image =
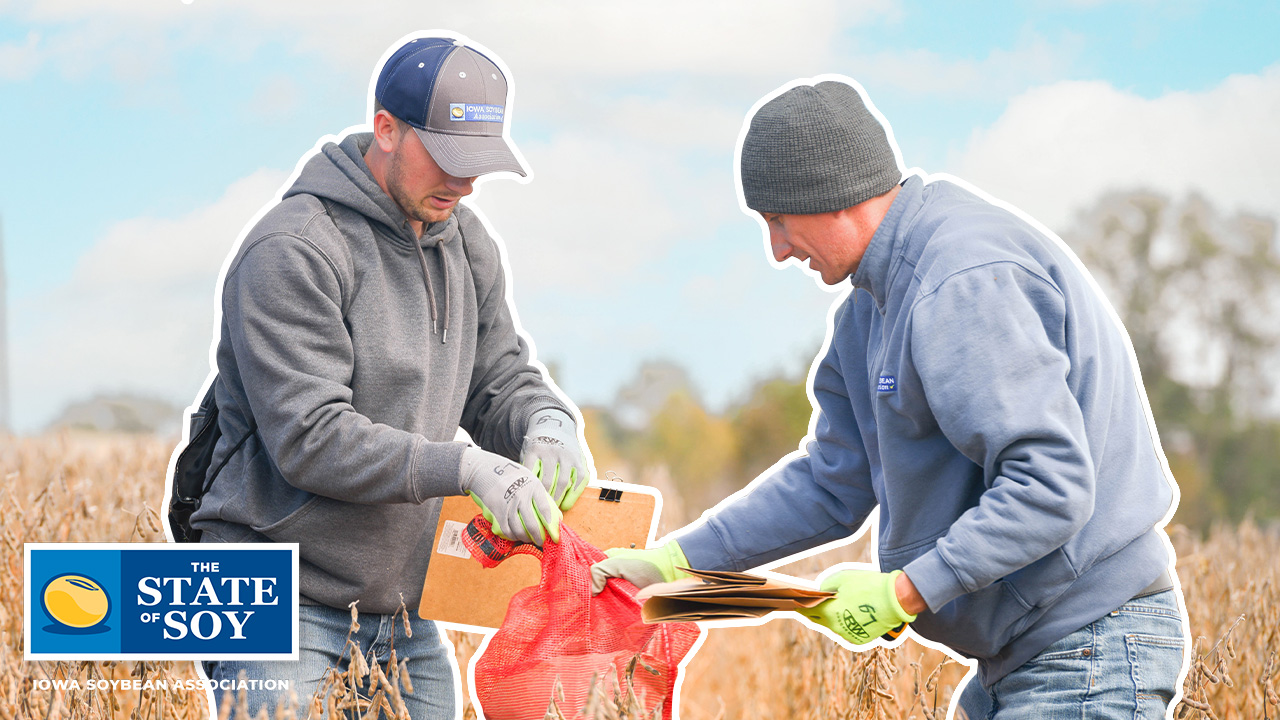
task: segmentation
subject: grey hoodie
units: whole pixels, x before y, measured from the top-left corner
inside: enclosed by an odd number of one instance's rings
[[[223,435],[212,460],[216,468],[256,420],[257,430],[228,460],[192,521],[206,542],[298,542],[300,546],[300,593],[312,601],[340,608],[357,599],[365,612],[393,612],[403,599],[410,609],[418,604],[443,496],[461,494],[459,468],[464,443],[453,441],[460,426],[484,449],[516,460],[531,414],[548,407],[568,410],[529,362],[528,346],[514,328],[498,246],[472,211],[460,204],[447,221],[429,225],[419,240],[394,202],[377,185],[362,159],[372,135],[356,134],[326,146],[306,163],[297,181],[249,233],[227,270],[223,293],[216,393]]]

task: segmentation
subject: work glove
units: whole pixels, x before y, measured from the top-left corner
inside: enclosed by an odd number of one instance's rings
[[[671,582],[689,575],[675,568],[680,567],[690,567],[679,544],[673,540],[659,547],[648,549],[614,548],[606,550],[607,559],[595,563],[591,568],[593,596],[599,594],[605,587],[609,578],[621,578],[640,588],[660,582]]]
[[[542,485],[528,469],[502,456],[469,445],[463,452],[461,466],[461,489],[478,504],[485,518],[491,523],[493,532],[503,538],[542,546],[547,536],[555,542],[559,542],[559,526],[562,514]]]
[[[918,616],[904,612],[897,598],[894,582],[902,570],[887,573],[859,570],[846,570],[834,574],[822,581],[821,590],[837,592],[836,596],[813,607],[797,611],[810,619],[828,628],[855,645],[867,644],[884,635],[896,637],[901,625],[914,621]]]
[[[561,510],[569,510],[586,488],[588,480],[585,457],[577,438],[577,428],[572,418],[560,409],[549,408],[536,412],[531,418],[521,450],[521,463],[530,469],[541,481],[544,487]]]

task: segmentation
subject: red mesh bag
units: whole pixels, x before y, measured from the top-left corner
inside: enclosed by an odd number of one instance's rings
[[[541,582],[514,594],[502,624],[474,665],[474,680],[477,699],[487,720],[543,720],[553,696],[565,717],[579,717],[587,702],[594,675],[606,701],[611,699],[614,681],[626,693],[628,667],[637,656],[630,679],[635,693],[650,718],[660,706],[663,720],[670,720],[680,662],[695,644],[701,630],[693,623],[669,623],[646,625],[642,622],[634,584],[613,578],[599,595],[592,597],[590,567],[607,556],[579,537],[571,528],[561,525],[559,544],[548,540],[542,550],[531,544],[515,543],[492,535],[490,524],[478,515],[464,534],[464,544],[481,564],[491,568],[513,554],[528,554],[541,558]],[[564,694],[561,701],[555,690],[557,679]]]

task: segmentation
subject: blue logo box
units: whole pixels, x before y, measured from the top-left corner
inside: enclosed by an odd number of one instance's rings
[[[503,123],[505,108],[501,105],[468,103],[450,103],[449,120],[456,122],[482,122]]]
[[[298,579],[298,544],[225,544],[31,543],[25,544],[25,660],[121,659],[126,660],[297,659]]]

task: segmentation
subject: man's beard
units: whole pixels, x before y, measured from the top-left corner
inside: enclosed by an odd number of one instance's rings
[[[390,154],[387,178],[387,187],[389,195],[396,203],[409,219],[428,224],[447,220],[452,212],[453,208],[439,209],[428,206],[429,198],[415,199],[404,190],[405,184],[405,174],[398,155]]]

